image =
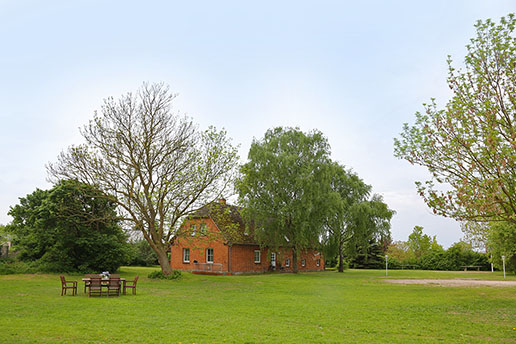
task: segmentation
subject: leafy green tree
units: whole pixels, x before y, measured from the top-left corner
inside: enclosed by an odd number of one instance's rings
[[[6,228],[14,234],[13,243],[19,252],[18,258],[25,261],[36,261],[43,270],[62,272],[116,271],[126,259],[127,251],[126,236],[119,225],[119,221],[116,212],[116,203],[96,188],[71,180],[63,180],[50,190],[37,190],[24,198],[20,198],[20,204],[11,207],[9,213],[14,219]]]
[[[158,265],[158,258],[156,254],[152,249],[146,240],[137,240],[137,241],[129,243],[130,251],[128,265],[137,266],[147,266]]]
[[[435,234],[432,238],[431,247],[430,245],[430,250],[434,252],[439,252],[444,251],[444,247],[443,249],[442,245],[438,244],[436,237],[436,235]]]
[[[326,241],[328,247],[334,247],[338,257],[338,272],[344,272],[344,258],[346,246],[354,234],[356,219],[356,215],[363,214],[351,209],[358,204],[367,200],[372,187],[366,184],[355,174],[350,171],[345,170],[343,166],[337,163],[331,163],[331,175],[329,183],[330,189],[327,198],[329,207],[326,222],[326,226],[328,233]],[[332,253],[328,249],[326,253]]]
[[[409,235],[407,243],[410,249],[413,253],[417,260],[418,259],[427,254],[430,250],[432,246],[432,239],[429,235],[423,234],[423,227],[419,226],[415,226],[412,233]]]
[[[179,116],[171,106],[176,96],[163,84],[145,84],[135,95],[130,93],[116,101],[111,98],[105,100],[100,114],[96,114],[81,132],[86,141],[83,145],[75,146],[60,154],[57,163],[48,165],[48,172],[53,179],[76,179],[90,185],[96,185],[115,201],[127,228],[136,228],[156,253],[163,273],[168,276],[172,272],[167,253],[174,235],[185,218],[206,204],[219,198],[228,188],[232,187],[238,161],[237,148],[233,146],[225,131],[218,131],[213,127],[201,132],[188,118]]]
[[[350,210],[350,222],[348,227],[350,234],[350,239],[347,245],[347,254],[350,258],[355,260],[354,266],[359,267],[375,267],[379,266],[379,262],[385,259],[384,255],[391,240],[390,231],[390,221],[395,213],[395,211],[388,208],[387,204],[383,202],[383,198],[375,193],[370,200],[354,204]]]
[[[237,185],[241,203],[245,209],[244,213],[248,220],[254,221],[256,239],[263,245],[271,247],[291,247],[294,273],[298,268],[298,250],[315,247],[319,242],[319,237],[322,231],[326,214],[326,199],[328,186],[329,156],[330,150],[327,140],[320,131],[314,131],[306,134],[295,128],[276,128],[267,131],[262,140],[253,140],[248,157],[248,162],[241,167],[242,176]]]
[[[405,123],[400,138],[394,141],[395,155],[412,163],[426,167],[433,177],[429,181],[416,183],[418,191],[435,213],[462,220],[485,221],[501,219],[516,223],[516,88],[516,38],[513,33],[516,23],[515,15],[511,14],[501,18],[499,25],[489,19],[476,22],[476,35],[466,47],[468,52],[464,61],[465,69],[455,69],[448,58],[449,69],[448,84],[454,94],[443,110],[439,110],[434,100],[425,105],[424,113],[416,113],[415,125],[410,126]]]
[[[499,269],[502,269],[502,256],[505,256],[506,266],[507,270],[516,273],[516,224],[505,222],[495,222],[490,224],[490,228],[488,234],[488,245],[492,259],[491,260],[494,266]]]

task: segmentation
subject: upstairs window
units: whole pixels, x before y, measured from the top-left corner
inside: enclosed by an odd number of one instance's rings
[[[214,259],[214,253],[213,248],[210,248],[206,249],[206,262],[209,263],[213,263]]]
[[[183,262],[185,263],[189,263],[190,261],[190,249],[188,248],[183,248]]]
[[[261,263],[261,251],[259,250],[255,250],[254,253],[254,263]]]
[[[200,234],[202,235],[206,235],[207,233],[207,225],[204,223],[200,225]]]
[[[196,235],[196,225],[191,225],[190,227],[191,231],[191,235],[192,237]]]

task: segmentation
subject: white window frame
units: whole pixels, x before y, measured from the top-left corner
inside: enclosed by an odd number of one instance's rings
[[[301,261],[301,266],[304,267],[306,266],[306,261],[307,260],[303,259]]]
[[[190,263],[190,249],[188,248],[183,248],[183,263]],[[187,258],[189,259],[186,259]]]
[[[193,238],[196,234],[196,225],[192,224],[190,227],[191,231],[191,235]]]
[[[201,225],[200,223],[200,234],[203,235],[207,235],[207,227],[206,223],[202,223]]]
[[[319,267],[320,267],[321,263],[321,261],[322,260],[318,259],[316,261],[316,266]]]
[[[213,263],[214,261],[214,249],[212,248],[207,248],[206,251],[206,263]],[[211,251],[211,261],[209,260],[210,256],[210,249]]]
[[[285,267],[290,267],[290,258],[286,258],[285,263]]]
[[[254,250],[254,263],[258,264],[261,263],[261,251],[259,250]]]

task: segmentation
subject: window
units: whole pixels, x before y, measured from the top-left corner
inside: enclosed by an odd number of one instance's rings
[[[290,267],[290,258],[287,258],[285,261],[285,267]]]
[[[255,250],[254,253],[254,263],[261,263],[261,251],[259,250]]]
[[[189,263],[190,261],[190,249],[188,248],[183,248],[183,262],[185,263]]]
[[[196,234],[196,225],[192,225],[190,226],[191,230],[191,236],[195,236]]]
[[[301,262],[301,266],[304,267],[306,266],[306,261],[304,258]]]
[[[213,248],[209,248],[207,249],[206,250],[206,262],[209,263],[213,263],[214,255]]]
[[[200,225],[200,231],[201,235],[206,235],[207,233],[207,225],[204,223]]]
[[[316,266],[319,267],[320,267],[321,260],[319,259],[317,259],[316,262]]]

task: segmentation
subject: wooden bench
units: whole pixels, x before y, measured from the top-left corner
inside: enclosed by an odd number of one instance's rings
[[[419,266],[417,265],[411,265],[405,264],[407,265],[401,265],[403,271],[404,268],[408,268],[415,269]]]
[[[475,266],[472,265],[468,266],[461,266],[461,268],[464,268],[464,271],[468,271],[468,268],[475,269],[478,271],[480,271],[481,266]]]

